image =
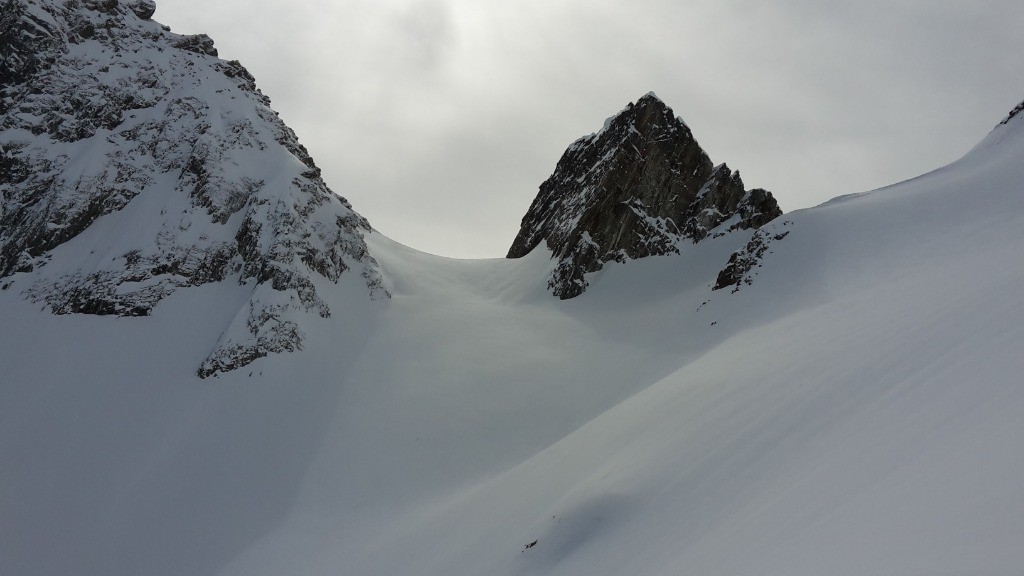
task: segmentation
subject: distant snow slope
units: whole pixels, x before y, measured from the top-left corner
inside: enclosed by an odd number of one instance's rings
[[[1000,126],[964,159],[917,179],[790,214],[765,227],[790,234],[770,244],[736,290],[711,290],[716,273],[751,234],[708,239],[682,254],[632,261],[591,275],[588,293],[570,302],[551,299],[543,289],[553,263],[539,250],[519,260],[460,261],[425,255],[371,233],[367,240],[393,298],[386,306],[368,306],[364,287],[345,283],[317,286],[336,317],[308,320],[309,345],[295,354],[270,356],[214,380],[199,381],[194,370],[247,295],[222,282],[176,291],[146,318],[52,316],[10,290],[0,292],[3,327],[0,338],[0,574],[83,574],[364,575],[643,574],[1018,575],[1024,563],[1024,450],[1024,295],[1020,248],[1024,243],[1024,123],[1019,116]]]

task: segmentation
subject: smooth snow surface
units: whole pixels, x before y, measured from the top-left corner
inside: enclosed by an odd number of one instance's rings
[[[787,231],[737,292],[710,290],[717,272],[750,235],[727,235],[670,255],[605,267],[582,298],[559,302],[543,289],[552,262],[538,251],[520,260],[459,261],[422,254],[373,233],[367,240],[394,298],[370,304],[362,287],[319,286],[335,317],[310,322],[304,351],[261,359],[245,369],[200,382],[194,370],[246,296],[230,282],[176,292],[148,318],[54,317],[23,301],[21,278],[0,294],[0,574],[21,575],[611,575],[1020,575],[1024,562],[1024,264],[1024,121],[1016,117],[960,161],[912,181],[783,216],[768,227]]]

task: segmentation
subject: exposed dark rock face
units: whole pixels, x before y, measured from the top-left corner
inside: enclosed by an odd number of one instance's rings
[[[1024,101],[1023,101],[1015,107],[1008,115],[1007,117],[1000,122],[1000,124],[1008,124],[1010,120],[1022,112],[1024,112]]]
[[[199,34],[180,37],[173,42],[174,47],[200,54],[216,57],[218,56],[218,52],[214,45],[214,41],[207,34]]]
[[[7,97],[8,87],[24,81],[28,77],[48,68],[55,59],[54,53],[62,47],[64,40],[52,22],[47,21],[28,11],[22,3],[14,0],[0,0],[0,90],[3,97],[0,101],[0,113],[6,113],[12,104]]]
[[[150,19],[155,14],[156,8],[156,3],[152,0],[137,0],[132,2],[130,6],[131,10],[141,19],[146,20]]]
[[[739,291],[741,284],[751,285],[757,273],[756,271],[773,242],[784,239],[790,234],[790,230],[785,230],[792,222],[783,220],[780,224],[774,223],[770,226],[757,230],[754,235],[744,248],[733,253],[724,269],[720,271],[713,289],[717,290],[731,286],[735,287],[732,292]]]
[[[119,0],[83,0],[83,3],[86,8],[102,13],[108,13],[114,11],[119,5]]]
[[[715,166],[700,147],[687,126],[657,97],[649,93],[606,122],[601,132],[577,140],[565,152],[524,217],[520,231],[507,254],[510,259],[525,256],[544,241],[558,262],[547,285],[562,300],[580,295],[587,287],[586,274],[600,270],[607,261],[622,262],[647,256],[678,253],[683,240],[696,243],[713,233],[722,234],[735,230],[760,227],[782,213],[771,193],[761,189],[746,191],[739,174],[724,164]]]
[[[315,163],[290,129],[282,123],[241,63],[220,61],[207,35],[180,36],[150,19],[156,7],[151,0],[0,0],[0,278],[7,289],[17,282],[24,294],[58,314],[75,313],[143,316],[178,289],[230,280],[251,289],[251,298],[199,371],[201,377],[236,368],[268,354],[301,348],[301,316],[329,317],[332,311],[316,289],[317,282],[340,282],[344,274],[366,285],[370,298],[387,297],[378,269],[362,238],[370,225],[326,186]],[[82,240],[94,226],[102,230]],[[110,240],[97,245],[96,235]]]

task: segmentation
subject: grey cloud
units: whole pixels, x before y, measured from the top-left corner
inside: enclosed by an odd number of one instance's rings
[[[414,3],[398,13],[395,18],[399,40],[403,39],[404,48],[412,66],[421,69],[433,69],[440,65],[447,51],[452,45],[455,38],[454,24],[447,4],[438,0],[425,0]]]

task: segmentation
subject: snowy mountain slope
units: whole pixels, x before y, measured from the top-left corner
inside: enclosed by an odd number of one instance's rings
[[[193,373],[236,303],[248,296],[230,284],[216,283],[174,292],[147,318],[52,316],[9,291],[0,292],[5,327],[0,345],[4,379],[0,395],[0,572],[22,574],[672,574],[1015,574],[1023,563],[1018,544],[1024,535],[1023,388],[1024,303],[1018,250],[1024,235],[1024,124],[1018,116],[1003,124],[963,160],[911,181],[788,215],[765,228],[790,232],[769,246],[738,291],[712,289],[717,272],[751,235],[711,238],[684,253],[629,262],[592,274],[586,295],[562,302],[543,290],[552,263],[542,250],[516,260],[460,261],[425,255],[372,233],[366,238],[393,297],[387,307],[365,305],[365,287],[343,282],[316,286],[337,316],[306,321],[307,347],[293,354],[270,356],[208,382]]]
[[[1024,235],[1024,124],[998,127],[973,153],[954,164],[909,182],[791,214],[775,225],[792,231],[766,254],[753,282],[734,293],[694,283],[692,273],[704,273],[695,254],[649,259],[606,270],[584,298],[547,307],[543,319],[562,314],[579,321],[592,350],[613,339],[613,358],[585,357],[541,319],[529,319],[530,338],[558,348],[564,366],[546,377],[554,391],[519,388],[539,404],[617,382],[630,397],[606,411],[586,407],[595,417],[563,437],[559,420],[536,406],[517,405],[491,391],[479,401],[448,393],[436,380],[424,397],[445,399],[429,407],[436,419],[404,419],[406,393],[382,402],[401,412],[376,424],[382,430],[409,424],[404,443],[373,439],[388,467],[351,459],[342,446],[365,425],[336,423],[323,450],[308,476],[288,522],[237,559],[224,574],[318,574],[336,570],[354,574],[822,574],[1015,574],[1024,560],[1018,544],[1024,533],[1024,458],[1018,444],[1024,433],[1024,361],[1018,352],[1024,339],[1023,269],[1016,254]],[[385,488],[362,509],[333,510],[342,480],[376,470],[391,471],[379,478]],[[475,383],[483,388],[494,377],[515,379],[529,368],[505,365],[502,350],[461,358],[499,368]],[[470,418],[480,404],[520,419],[521,430],[491,431],[492,418]],[[472,465],[498,458],[504,454],[503,469],[477,470]],[[532,433],[558,439],[528,447]],[[632,343],[650,355],[636,362]],[[622,362],[628,374],[608,374]]]
[[[701,310],[729,337],[706,353],[519,465],[446,499],[432,502],[380,539],[380,555],[365,563],[392,573],[541,574],[865,574],[1015,574],[1024,560],[1018,544],[1024,532],[1022,433],[1024,302],[1019,289],[1024,273],[1016,255],[1024,227],[1021,159],[1024,125],[997,129],[976,151],[953,165],[901,185],[788,215],[792,234],[776,245],[754,282],[736,293],[716,292]],[[605,277],[594,291],[630,303],[631,280]],[[750,323],[749,311],[779,306],[783,312]],[[801,290],[797,306],[790,291]]]
[[[20,292],[58,314],[77,313],[146,316],[178,289],[225,281],[245,286],[251,297],[239,303],[236,316],[217,330],[224,334],[197,368],[203,377],[246,365],[255,358],[302,347],[304,316],[331,316],[316,287],[318,277],[335,282],[352,269],[373,297],[385,297],[378,274],[360,233],[370,225],[326,187],[315,164],[256,87],[253,78],[238,62],[218,60],[212,40],[203,35],[180,36],[153,21],[154,2],[14,0],[2,4],[0,19],[5,23],[0,108],[0,286]]]
[[[543,245],[515,260],[462,261],[423,254],[378,235],[320,180],[314,165],[238,65],[217,60],[208,37],[173,35],[152,21],[152,2],[21,0],[0,5],[4,43],[0,242],[0,575],[525,574],[1019,574],[1024,526],[1023,385],[1024,303],[1019,249],[1024,237],[1024,121],[1020,106],[964,159],[913,180],[784,216],[754,232],[717,219],[688,250],[586,272],[586,294],[562,302],[544,290],[557,262]],[[291,354],[259,354],[281,326],[282,344]],[[367,295],[393,294],[383,306]]]

